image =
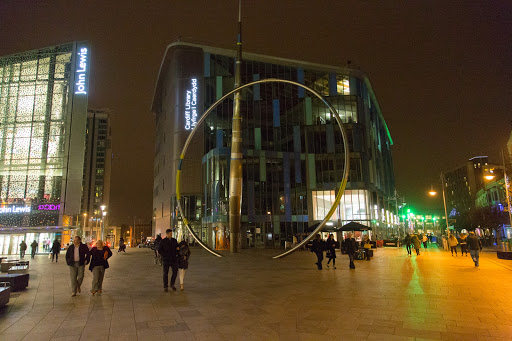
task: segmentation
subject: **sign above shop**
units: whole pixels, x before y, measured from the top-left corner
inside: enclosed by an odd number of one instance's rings
[[[16,214],[23,213],[27,213],[31,212],[31,207],[29,206],[18,206],[12,205],[14,206],[8,206],[0,207],[0,214],[6,214],[11,213]]]
[[[51,211],[56,211],[60,210],[60,204],[43,204],[45,205],[40,205],[38,206],[38,210]]]

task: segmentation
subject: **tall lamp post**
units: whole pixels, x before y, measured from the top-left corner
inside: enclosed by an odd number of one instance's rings
[[[85,237],[86,235],[86,225],[87,217],[87,213],[83,213],[83,224],[82,233],[82,237]]]
[[[444,189],[445,185],[445,181],[443,173],[441,171],[440,177],[442,188],[443,202],[445,214],[446,228],[446,232],[448,237],[449,233],[449,226],[447,210],[446,201],[445,191]],[[432,186],[430,192],[429,190],[429,195],[431,196],[435,196],[438,194],[437,193]]]
[[[106,209],[106,205],[101,205],[100,208],[102,213],[101,216],[101,234],[100,232],[101,238],[99,239],[104,240],[104,231],[105,223],[104,225],[105,217],[107,214]]]

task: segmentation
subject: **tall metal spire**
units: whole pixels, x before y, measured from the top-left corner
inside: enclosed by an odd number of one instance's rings
[[[241,226],[241,211],[242,189],[242,160],[243,156],[242,145],[242,127],[241,123],[242,119],[240,111],[241,99],[241,91],[235,92],[234,105],[234,109],[232,125],[232,133],[229,184],[229,216],[230,238],[230,251],[233,253],[239,252],[241,245],[241,236],[240,232]],[[237,48],[237,55],[235,71],[235,88],[241,86],[242,43],[241,20],[241,0],[239,2]]]

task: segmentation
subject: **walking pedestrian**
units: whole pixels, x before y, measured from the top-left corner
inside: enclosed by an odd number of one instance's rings
[[[423,245],[424,249],[427,249],[427,245],[428,239],[427,235],[423,235]]]
[[[71,284],[72,296],[76,296],[77,293],[81,293],[81,285],[83,281],[85,264],[86,266],[90,260],[90,253],[88,248],[85,244],[81,243],[81,237],[75,236],[73,240],[73,244],[69,247],[66,253],[66,262],[69,267],[70,271]]]
[[[452,255],[452,257],[455,250],[455,255],[457,258],[457,248],[458,242],[456,237],[452,234],[450,234],[448,239],[448,243],[450,247]]]
[[[468,236],[467,239],[467,243],[469,250],[469,252],[475,264],[475,267],[479,267],[479,254],[482,249],[482,244],[480,239],[476,236],[474,232],[470,232],[469,238]]]
[[[312,242],[311,251],[315,253],[317,257],[317,261],[315,264],[317,265],[318,269],[318,270],[322,270],[323,252],[323,242],[322,242],[320,234],[316,234],[316,239]]]
[[[168,288],[169,282],[168,278],[169,268],[172,268],[172,273],[170,285],[172,290],[176,292],[175,283],[178,271],[178,251],[179,247],[176,239],[172,237],[172,230],[167,228],[166,233],[166,238],[162,239],[159,245],[158,252],[161,256],[163,264],[163,273],[164,291],[168,293]]]
[[[155,264],[157,264],[161,265],[162,263],[159,255],[157,251],[161,241],[162,241],[162,238],[160,234],[158,234],[155,240],[153,248],[154,248],[155,260]]]
[[[327,267],[329,268],[329,264],[332,260],[333,264],[333,268],[336,269],[335,263],[336,261],[336,253],[335,255],[336,242],[334,239],[332,234],[330,234],[326,242],[326,257],[329,259],[327,263]]]
[[[27,245],[23,239],[22,242],[20,244],[20,258],[24,258],[27,247]]]
[[[430,232],[427,237],[428,237],[428,241],[431,245],[432,244],[432,240],[433,236]]]
[[[38,244],[35,239],[31,245],[31,258],[34,259],[35,257],[35,255],[37,251]]]
[[[350,260],[349,267],[351,269],[355,269],[354,258],[356,253],[358,249],[357,243],[350,233],[348,233],[346,238],[344,242],[344,247],[346,252],[349,257],[349,262]]]
[[[95,247],[90,250],[91,258],[89,269],[93,274],[91,294],[94,295],[102,292],[102,285],[105,272],[105,269],[109,268],[108,259],[112,256],[112,252],[108,246],[104,245],[102,240],[98,240]]]
[[[61,244],[59,240],[55,239],[51,248],[50,251],[52,254],[51,258],[53,263],[54,259],[55,259],[55,262],[58,262],[58,257],[60,253],[61,249]]]
[[[184,280],[185,272],[188,268],[188,262],[190,255],[190,250],[188,245],[186,241],[182,240],[179,245],[178,257],[178,261],[180,288],[182,292],[184,289]]]
[[[117,253],[121,252],[125,252],[126,254],[125,248],[126,250],[126,246],[124,242],[124,239],[121,237],[119,241],[119,248],[117,252]]]
[[[417,235],[413,234],[411,237],[411,240],[416,252],[417,257],[418,256],[420,255],[420,251],[421,243]]]
[[[404,239],[405,246],[406,246],[407,253],[410,257],[412,254],[412,241],[411,237],[409,233],[407,233]]]
[[[365,235],[362,242],[362,247],[363,245],[365,258],[368,261],[370,261],[370,252],[371,246],[370,239],[368,235]]]
[[[465,234],[461,234],[460,237],[460,241],[459,241],[461,248],[461,254],[463,257],[465,252],[466,254],[466,258],[468,254],[467,241],[467,235]]]

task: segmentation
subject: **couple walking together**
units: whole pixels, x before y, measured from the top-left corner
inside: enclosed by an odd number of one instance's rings
[[[170,284],[172,290],[176,291],[175,283],[179,270],[180,282],[180,289],[184,291],[184,278],[186,269],[188,269],[188,260],[190,256],[190,250],[186,241],[183,241],[178,244],[177,240],[172,237],[172,229],[166,229],[166,238],[163,238],[159,243],[157,250],[158,254],[160,254],[162,260],[164,292],[168,292],[169,283],[168,275],[171,268],[172,272]]]
[[[102,241],[98,240],[95,247],[90,250],[85,244],[81,243],[81,239],[79,236],[75,236],[73,240],[73,244],[69,247],[66,253],[66,261],[70,269],[70,273],[72,292],[72,296],[76,296],[77,293],[81,293],[81,285],[83,281],[85,266],[89,264],[89,269],[93,274],[91,295],[102,292],[102,286],[105,270],[109,267],[108,260],[112,255],[112,253],[108,246],[104,245]]]

